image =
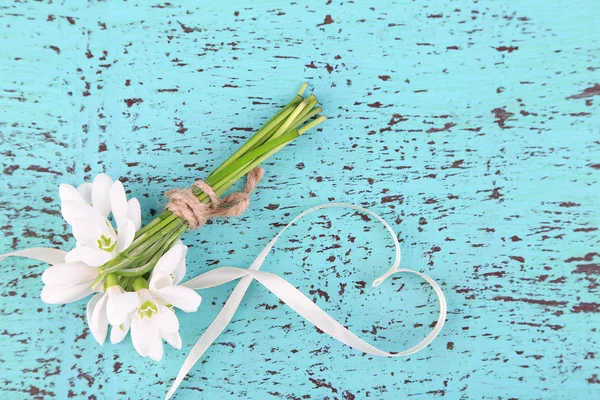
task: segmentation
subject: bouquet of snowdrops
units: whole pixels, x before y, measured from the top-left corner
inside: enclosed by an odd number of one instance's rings
[[[158,361],[163,355],[163,340],[178,349],[182,347],[175,307],[187,313],[197,311],[202,299],[193,289],[179,285],[186,273],[186,247],[179,238],[186,230],[202,224],[197,205],[184,203],[164,211],[148,224],[142,227],[140,204],[136,198],[127,199],[123,184],[99,173],[91,183],[84,183],[76,188],[68,184],[61,184],[59,189],[62,216],[71,227],[77,246],[68,252],[47,248],[26,249],[0,256],[0,260],[8,256],[22,256],[45,261],[53,265],[41,274],[44,285],[41,295],[42,301],[52,304],[61,304],[79,301],[93,294],[87,305],[87,319],[91,333],[100,344],[104,343],[110,326],[110,339],[112,343],[122,342],[130,330],[133,344],[138,353]],[[303,84],[296,96],[199,185],[195,185],[180,196],[193,194],[194,201],[201,205],[206,218],[222,215],[238,215],[247,205],[238,205],[239,196],[228,197],[220,204],[218,199],[238,180],[256,169],[261,163],[295,139],[323,122],[326,118],[319,115],[322,111],[315,96],[302,97],[307,85]],[[253,182],[254,186],[263,174],[259,171]],[[222,213],[211,213],[218,204]],[[243,194],[248,195],[252,187]]]

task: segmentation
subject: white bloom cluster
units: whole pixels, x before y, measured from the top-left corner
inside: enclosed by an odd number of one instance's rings
[[[133,198],[128,201],[122,183],[113,180],[105,174],[100,174],[90,183],[85,183],[77,188],[63,183],[60,187],[61,211],[66,222],[71,225],[77,244],[65,257],[65,263],[54,265],[45,270],[42,276],[44,287],[40,296],[45,303],[62,304],[80,300],[96,292],[87,305],[87,320],[94,338],[101,344],[106,340],[109,324],[111,328],[110,341],[117,344],[125,338],[130,329],[133,345],[140,355],[149,357],[157,361],[163,356],[163,339],[177,349],[181,348],[181,339],[179,335],[179,322],[174,311],[174,306],[186,312],[195,312],[200,305],[201,297],[191,289],[178,285],[186,273],[185,259],[187,248],[179,239],[157,262],[146,285],[134,285],[134,291],[126,291],[116,280],[107,278],[98,285],[98,290],[94,290],[92,284],[100,274],[99,267],[116,257],[130,246],[142,224],[139,200]],[[116,225],[116,231],[108,218],[111,213]]]

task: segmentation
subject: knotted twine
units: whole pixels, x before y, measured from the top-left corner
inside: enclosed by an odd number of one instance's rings
[[[165,193],[165,197],[169,198],[169,202],[165,208],[177,216],[185,220],[191,230],[202,227],[208,220],[218,217],[226,217],[239,216],[248,208],[250,201],[249,195],[253,191],[264,175],[264,170],[260,167],[256,167],[247,174],[245,187],[243,191],[239,192],[235,192],[221,199],[217,197],[212,187],[202,180],[195,181],[192,186],[203,191],[210,198],[210,203],[206,204],[199,201],[191,187],[183,189],[174,189]]]

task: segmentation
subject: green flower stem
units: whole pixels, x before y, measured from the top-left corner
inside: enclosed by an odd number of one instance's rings
[[[237,181],[257,166],[298,137],[327,119],[323,116],[311,120],[322,111],[315,96],[311,95],[304,99],[303,94],[308,84],[304,83],[294,98],[271,118],[230,157],[208,176],[206,182],[214,189],[216,196],[221,196]],[[93,288],[106,278],[107,285],[113,285],[115,281],[127,290],[147,287],[147,282],[142,276],[147,277],[162,255],[172,247],[175,242],[188,227],[185,221],[166,210],[137,232],[133,242],[128,249],[101,267],[99,275],[93,284]],[[211,201],[205,192],[194,188],[194,193],[200,202],[207,204]]]
[[[262,139],[253,145],[249,150],[255,150],[256,148],[261,146],[270,139],[272,138],[274,133],[278,132],[287,121],[287,119],[282,116],[281,121],[277,125],[272,127],[270,134],[265,134]],[[311,94],[307,99],[308,102],[307,105],[301,113],[302,116],[305,112],[311,111],[307,108],[312,108],[317,102],[316,97]],[[290,108],[288,115],[292,113],[296,108]]]
[[[272,137],[273,134],[281,128],[286,121],[289,116],[294,110],[294,108],[290,108],[286,114],[288,114],[284,116],[282,115],[283,118],[275,125],[272,126],[268,133],[267,133],[258,141],[251,147],[247,150],[250,151],[254,150],[257,148],[261,146]]]
[[[307,86],[303,83],[298,95],[272,118],[235,153],[222,164],[210,175],[207,181],[225,168],[230,164],[242,156],[242,153],[255,150],[264,143],[273,138],[273,131],[278,135],[283,124],[292,124],[296,127],[321,111],[321,108],[313,109],[311,108],[318,103],[315,96],[311,95],[306,99],[306,103],[302,108],[298,109],[298,104],[301,104],[301,94]],[[170,211],[165,211],[147,225],[137,232],[136,239],[130,248],[135,248],[176,219]],[[199,189],[196,194],[198,197],[202,196],[201,201],[206,202],[209,200]],[[298,117],[293,120],[289,117],[293,112]],[[227,185],[227,189],[231,186],[232,185]],[[248,146],[253,143],[253,146]],[[222,184],[221,187],[226,186]]]
[[[144,252],[152,251],[153,247],[156,247],[156,242],[147,240],[143,242],[137,247],[130,246],[129,248],[107,263],[100,268],[101,277],[109,273],[117,271],[121,269],[127,268],[128,265],[141,261],[145,256]]]
[[[312,98],[305,100],[297,106],[285,122],[271,137],[266,140],[266,144],[249,151],[245,155],[218,172],[210,176],[207,182],[219,196],[222,194],[239,179],[246,174],[258,164],[252,162],[253,160],[260,159],[264,160],[263,156],[267,154],[271,155],[280,150],[286,145],[298,136],[295,128],[285,133],[282,133],[284,129],[288,129],[290,125],[299,126],[313,116],[317,114],[322,110],[321,108],[313,109],[317,102],[316,97],[311,94]],[[285,137],[285,140],[281,140],[280,137]],[[197,196],[201,193],[196,193]]]
[[[133,283],[133,279],[130,277],[120,277],[119,284],[124,290],[127,290],[129,286]]]
[[[212,186],[217,195],[221,195],[225,192],[238,180],[269,157],[287,145],[300,134],[300,131],[293,130],[275,139],[270,140],[264,145],[250,152],[236,161],[228,168],[223,169],[220,173],[212,174],[211,178],[207,179],[207,183]],[[153,243],[149,239],[158,233],[165,230],[170,231],[169,226],[173,226],[179,218],[169,212],[170,215],[161,215],[157,218],[159,222],[155,224],[141,236],[138,237],[130,247],[129,254],[138,254],[144,251],[146,247],[139,247],[144,244]],[[325,120],[324,116],[300,128],[303,133],[316,126]],[[196,194],[200,201],[208,203],[208,196],[200,191]],[[104,271],[114,271],[127,267],[119,263],[119,268],[108,268]],[[297,120],[296,124],[303,122]],[[310,112],[304,116],[311,114]]]
[[[305,91],[308,86],[308,83],[304,81],[300,88],[298,92],[297,91],[297,96],[303,96],[304,91]]]
[[[273,140],[277,138],[286,132],[302,111],[308,105],[308,101],[304,100],[295,108],[291,115],[287,118],[285,123],[268,139]]]
[[[159,223],[155,224],[151,229],[147,230],[144,234],[140,236],[129,246],[130,252],[147,242],[148,239],[157,233],[161,231],[167,226],[171,224],[177,217],[170,212],[166,211],[158,217],[160,218]],[[162,215],[167,213],[169,215]]]
[[[302,97],[298,95],[264,125],[250,138],[231,156],[212,173],[215,174],[232,162],[243,155],[265,136],[270,134],[279,123],[289,116],[289,115],[294,109],[293,107],[301,101],[302,101]]]
[[[169,250],[177,239],[183,234],[188,227],[185,224],[181,224],[181,226],[163,239],[160,243],[161,243],[160,249],[153,255],[148,262],[138,267],[121,270],[118,273],[120,276],[131,277],[141,276],[152,270],[155,266],[158,261],[162,256],[165,252]]]
[[[209,178],[217,173],[228,165],[236,160],[250,150],[253,150],[266,142],[286,121],[290,114],[295,110],[297,105],[303,101],[302,95],[308,84],[304,82],[297,95],[282,109],[266,123],[239,149],[214,171],[209,176]],[[150,229],[155,227],[159,230],[172,221],[172,213],[169,211],[165,211],[147,225],[143,227],[135,234],[136,241],[132,245],[133,248],[153,235],[154,231],[138,242],[137,239],[142,235],[147,233]],[[316,99],[315,95],[310,95],[308,99]]]
[[[267,147],[267,145],[263,146],[263,151],[259,152],[256,158],[252,161],[242,166],[225,177],[221,178],[218,183],[206,182],[212,187],[218,197],[223,194],[236,182],[254,168],[259,165],[265,160],[280,150],[296,138],[296,130],[294,130],[280,137],[286,138],[281,145],[279,139],[275,139],[271,142],[272,146]],[[297,132],[299,135],[315,127],[327,119],[323,116],[304,126],[299,130]],[[203,199],[201,196],[199,199]]]
[[[167,216],[167,212],[162,212],[164,213],[159,214],[159,216],[154,219],[148,224],[144,226],[137,232],[136,233],[135,238],[137,238],[159,223],[161,222],[163,218]]]
[[[167,241],[164,237],[163,239],[158,241],[148,252],[148,257],[142,260],[140,260],[134,265],[142,265],[140,267],[117,269],[120,265],[115,267],[115,273],[121,276],[125,276],[129,277],[134,276],[140,276],[152,269],[160,257],[163,253],[162,251],[164,246]],[[129,271],[135,271],[142,268],[146,269],[141,273],[126,273]]]
[[[150,271],[154,268],[159,258],[160,257],[155,257],[145,264],[139,267],[123,270],[118,272],[120,276],[129,277],[136,277],[141,276]]]
[[[298,114],[294,120],[290,122],[288,129],[296,129],[311,118],[323,110],[319,107],[315,107],[317,104],[316,96],[315,98],[314,95],[312,100],[307,99],[307,106]]]
[[[157,232],[158,236],[157,240],[149,240],[143,243],[145,252],[141,250],[139,245],[136,249],[129,248],[120,254],[114,259],[100,268],[100,272],[97,278],[92,282],[92,288],[95,288],[109,273],[117,273],[123,275],[121,271],[125,270],[134,265],[144,265],[157,254],[161,256],[165,251],[163,247],[164,243],[169,241],[174,231],[178,231],[183,225],[183,229],[177,237],[187,228],[184,222],[176,217],[164,230]],[[137,257],[131,257],[130,254],[133,250],[140,253]],[[169,242],[174,242],[175,238]]]
[[[320,116],[320,117],[316,119],[305,125],[299,129],[298,130],[299,135],[301,135],[314,128],[325,121],[328,118],[325,116]]]
[[[311,118],[322,112],[322,108],[321,107],[317,107],[311,110],[303,116],[299,117],[294,123],[292,127],[292,129],[296,129],[296,130],[303,124]]]
[[[140,252],[140,254],[137,258],[137,262],[134,264],[142,264],[146,262],[152,258],[154,254],[163,252],[162,251],[165,243],[169,242],[173,232],[175,232],[183,226],[186,230],[187,228],[185,222],[176,217],[175,217],[172,222],[163,229],[155,234],[155,241],[147,241],[152,244],[146,251]],[[143,245],[139,247],[143,247]]]
[[[218,196],[222,195],[231,185],[245,175],[249,171],[257,166],[287,145],[289,142],[279,146],[267,153],[258,158],[251,163],[246,165],[243,169],[231,178],[229,182],[232,182],[227,186],[222,186],[217,189],[213,188]],[[315,127],[326,120],[326,116],[321,116],[298,130],[298,134],[301,135],[307,131]]]
[[[263,154],[273,154],[288,144],[294,139],[299,136],[297,130],[293,130],[281,136],[276,140],[270,141],[266,144],[252,151],[226,167],[219,173],[211,175],[207,182],[213,189],[218,197],[225,192],[236,182],[259,164],[251,163],[258,158],[265,159]],[[171,214],[167,216],[158,216],[162,219],[149,230],[142,235],[138,237],[130,247],[130,252],[138,252],[137,249],[145,243],[148,243],[153,236],[160,232],[169,229],[165,228],[179,219],[175,215]],[[194,191],[200,202],[208,203],[210,198],[199,189]],[[114,269],[110,267],[110,272]]]
[[[241,168],[252,161],[279,146],[287,143],[298,137],[297,131],[291,131],[276,139],[268,141],[265,145],[261,146],[254,150],[250,151],[229,165],[218,173],[211,176],[206,182],[211,187],[223,181],[229,181],[228,177]]]
[[[312,94],[306,99],[307,103],[307,106],[302,111],[297,118],[302,118],[307,114],[318,104],[318,100],[314,94]]]

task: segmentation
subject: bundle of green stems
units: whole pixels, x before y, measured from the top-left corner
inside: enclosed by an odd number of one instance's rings
[[[308,84],[304,83],[294,98],[268,121],[235,152],[204,180],[214,191],[217,196],[221,196],[242,177],[297,138],[325,121],[326,116],[319,116],[322,110],[316,97],[312,94],[305,98],[303,94]],[[169,250],[175,242],[188,228],[186,221],[166,209],[148,224],[138,231],[132,244],[115,258],[100,267],[100,274],[92,286],[96,287],[110,274],[111,282],[118,278],[119,285],[127,290],[133,290],[133,284],[137,277],[147,277],[163,254]],[[194,194],[200,202],[207,204],[211,201],[205,193],[194,187]]]

